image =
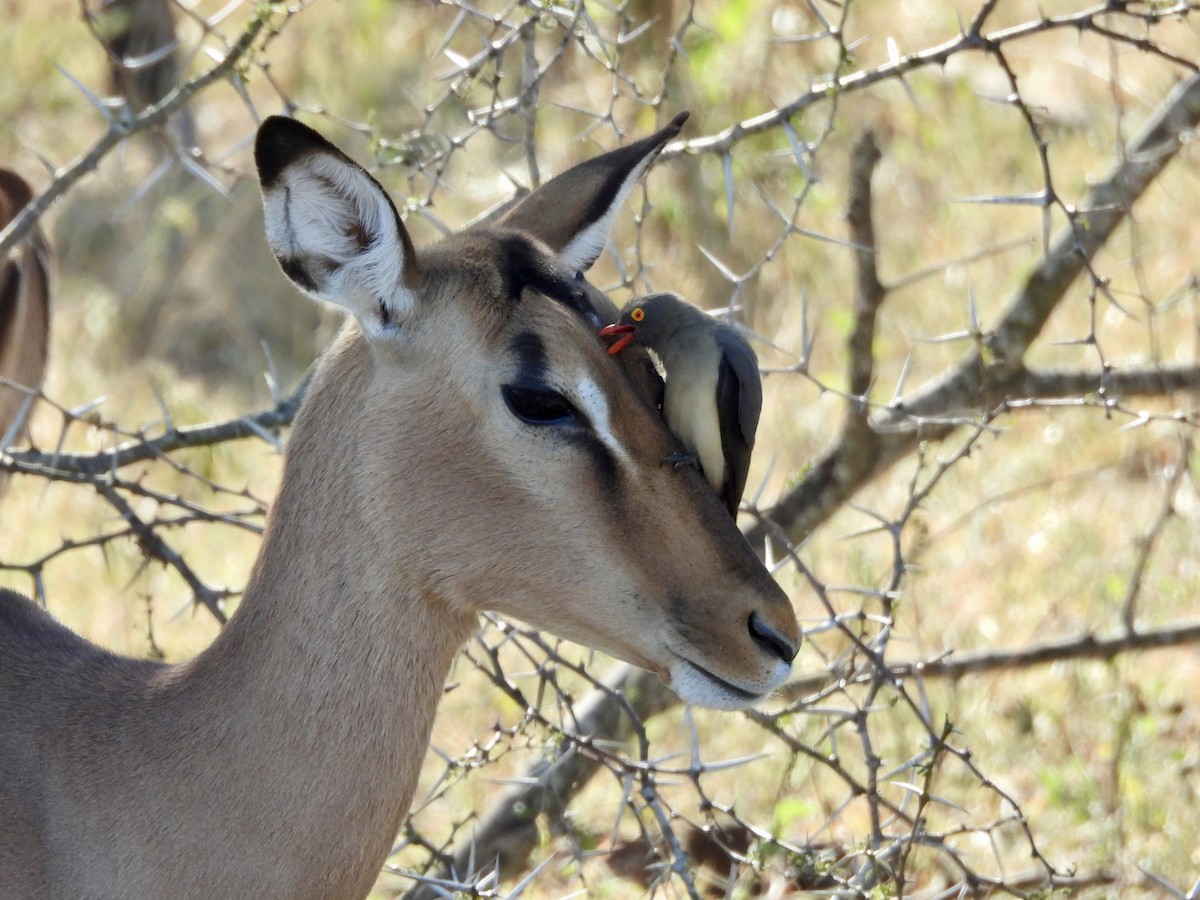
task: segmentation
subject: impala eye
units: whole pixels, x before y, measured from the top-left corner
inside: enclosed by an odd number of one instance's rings
[[[560,393],[544,386],[503,385],[502,394],[509,409],[515,416],[527,424],[539,426],[555,426],[580,423],[582,418],[575,408]]]

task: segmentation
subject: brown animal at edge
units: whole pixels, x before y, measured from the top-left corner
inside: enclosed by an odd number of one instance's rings
[[[678,446],[655,406],[651,367],[641,351],[611,358],[595,332],[616,308],[580,276],[600,254],[617,208],[684,118],[651,137],[584,163],[551,180],[491,225],[462,232],[417,252],[388,196],[368,174],[312,130],[279,116],[263,123],[256,146],[268,239],[284,271],[305,291],[352,313],[320,364],[287,446],[282,482],[241,605],[209,649],[177,666],[123,658],[87,643],[19,594],[0,591],[0,895],[24,898],[360,898],[368,893],[407,811],[449,663],[488,608],[658,672],[688,702],[732,710],[753,703],[784,682],[801,638],[793,611],[699,471],[660,465]]]
[[[31,392],[40,389],[44,376],[49,342],[49,303],[46,243],[40,231],[35,229],[32,235],[0,262],[0,379],[0,449],[18,440],[24,432],[25,419],[33,399]],[[14,172],[0,167],[0,232],[32,198],[32,190],[26,181]],[[7,473],[0,472],[0,495],[7,487]]]

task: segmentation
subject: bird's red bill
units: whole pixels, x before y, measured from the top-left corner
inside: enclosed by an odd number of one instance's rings
[[[598,335],[604,337],[621,336],[607,348],[608,355],[615,355],[632,342],[637,334],[634,325],[615,323],[599,329]]]

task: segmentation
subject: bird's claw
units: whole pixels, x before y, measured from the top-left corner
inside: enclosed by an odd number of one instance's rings
[[[675,470],[691,466],[699,469],[699,461],[697,456],[693,454],[681,451],[677,451],[669,454],[662,460],[661,465],[672,465]]]

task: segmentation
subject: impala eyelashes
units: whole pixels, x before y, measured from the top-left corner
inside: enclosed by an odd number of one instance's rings
[[[586,420],[562,394],[545,386],[510,385],[502,385],[501,391],[507,407],[518,418],[528,424],[538,426],[559,426],[573,424],[586,424]]]

